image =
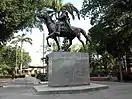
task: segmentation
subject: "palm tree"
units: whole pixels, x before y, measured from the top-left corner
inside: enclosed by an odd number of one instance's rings
[[[47,9],[43,9],[45,10],[50,14],[52,15],[50,16],[55,16],[56,19],[62,11],[65,10],[72,16],[72,19],[75,19],[75,12],[79,20],[80,18],[80,12],[79,11],[73,4],[69,3],[63,4],[63,1],[61,0],[45,0],[42,5],[42,6]]]
[[[14,37],[14,41],[13,39],[12,43],[17,44],[20,42],[20,55],[21,53],[20,57],[21,55],[20,59],[21,57],[20,61],[21,59],[20,66],[20,71],[22,75],[22,71],[23,61],[23,57],[22,53],[23,55],[22,51],[23,47],[23,43],[26,42],[32,45],[32,39],[28,37],[24,37],[27,35],[25,34],[21,34],[23,35],[16,35],[18,36]],[[16,45],[16,47],[17,47],[17,46]]]
[[[17,68],[18,70],[17,61],[17,49],[18,43],[15,39],[15,41],[11,41],[13,42],[9,43],[15,45],[16,49],[16,61],[15,72],[17,75]]]

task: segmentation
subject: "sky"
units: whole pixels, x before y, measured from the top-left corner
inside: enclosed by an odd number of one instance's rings
[[[35,28],[32,30],[32,33],[27,33],[27,37],[28,37],[32,38],[33,42],[32,42],[33,44],[31,45],[27,43],[23,44],[25,45],[23,46],[25,51],[29,52],[30,56],[32,57],[32,61],[30,65],[35,66],[41,66],[42,64],[42,63],[41,59],[43,55],[42,52],[43,48],[41,47],[43,43],[43,33],[45,34],[45,38],[47,36],[48,32],[46,27],[44,24],[44,31],[42,32],[39,31],[39,29]],[[74,26],[79,27],[83,29],[87,32],[90,27],[91,27],[90,24],[89,20],[88,18],[84,20],[85,19],[78,20],[77,18],[74,20],[71,19],[71,25]],[[68,3],[69,1],[71,3],[80,10],[82,5],[82,1],[84,0],[63,0],[64,3]],[[76,43],[80,44],[80,42],[77,42],[79,41],[75,38],[73,41],[73,44],[78,44]],[[19,32],[19,34],[22,34],[22,32]],[[53,40],[51,39],[50,39],[51,41]],[[46,41],[45,44],[46,46]]]

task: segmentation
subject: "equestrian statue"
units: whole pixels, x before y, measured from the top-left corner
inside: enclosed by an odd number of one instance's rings
[[[79,41],[80,41],[84,48],[85,50],[85,45],[83,41],[81,39],[81,32],[86,39],[86,43],[87,45],[89,40],[90,41],[88,36],[85,31],[86,30],[81,29],[83,28],[78,28],[70,25],[70,19],[68,15],[68,14],[69,13],[64,10],[61,15],[57,18],[57,22],[53,21],[51,17],[50,15],[49,17],[49,14],[45,12],[44,14],[38,14],[37,17],[43,19],[45,24],[46,24],[48,31],[49,32],[47,38],[46,36],[47,44],[50,48],[52,46],[49,43],[48,39],[50,38],[54,39],[57,45],[58,49],[59,52],[61,49],[59,43],[57,39],[57,37],[64,37],[64,38],[69,40],[69,43],[66,49],[64,50],[67,50],[72,44],[72,40],[76,37],[77,37]]]

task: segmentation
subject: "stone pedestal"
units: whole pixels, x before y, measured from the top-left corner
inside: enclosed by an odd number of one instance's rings
[[[49,60],[48,77],[48,85],[54,87],[56,87],[73,86],[86,85],[90,84],[89,66],[89,55],[88,53],[74,52],[54,52],[50,54],[49,55]]]

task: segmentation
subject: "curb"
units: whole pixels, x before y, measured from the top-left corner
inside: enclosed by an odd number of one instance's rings
[[[33,87],[33,91],[38,95],[45,95],[60,94],[70,94],[83,93],[88,92],[101,90],[106,89],[110,88],[109,87],[108,85],[94,84],[92,84],[97,86],[91,86],[90,88],[90,85],[81,86],[71,87],[49,87],[46,85],[35,86]]]
[[[46,85],[49,83],[47,82],[39,82],[39,84]]]

